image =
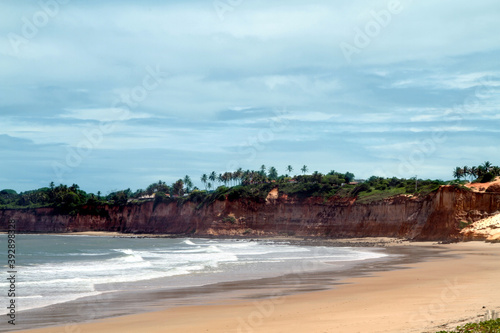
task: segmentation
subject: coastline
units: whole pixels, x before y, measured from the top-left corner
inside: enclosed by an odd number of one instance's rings
[[[41,307],[20,311],[17,330],[55,326],[71,322],[85,322],[98,319],[152,311],[179,306],[208,304],[229,299],[258,299],[275,295],[285,295],[333,288],[342,278],[365,274],[375,269],[391,269],[384,266],[391,266],[401,259],[379,248],[367,247],[361,248],[357,242],[356,251],[382,254],[360,260],[334,261],[319,261],[304,265],[300,263],[290,263],[269,274],[264,263],[261,267],[262,272],[258,274],[248,271],[249,275],[242,275],[239,268],[228,274],[214,273],[209,276],[201,275],[160,278],[131,282],[104,284],[94,288],[101,294],[76,299]],[[297,240],[284,242],[284,238],[274,239],[252,239],[255,242],[286,244],[293,246],[324,246],[313,241],[306,242]],[[75,236],[103,236],[110,237],[109,233],[93,233]],[[72,233],[59,235],[66,238],[75,237]],[[5,330],[0,324],[0,333]],[[37,234],[43,236],[48,234]]]
[[[408,265],[412,268],[378,272],[370,276],[350,278],[333,290],[297,294],[253,301],[243,301],[227,300],[208,305],[177,307],[161,311],[101,320],[96,322],[18,332],[44,333],[72,331],[113,332],[163,332],[166,328],[170,332],[205,331],[278,332],[285,328],[289,332],[340,332],[411,332],[436,331],[444,324],[449,324],[453,327],[465,320],[474,320],[484,311],[483,306],[491,310],[500,310],[494,301],[500,298],[500,292],[493,287],[500,268],[492,266],[493,257],[499,253],[500,247],[484,243],[473,242],[439,246],[449,255],[439,256],[427,261]],[[418,244],[417,247],[427,246],[431,244]],[[457,302],[458,298],[467,302]],[[484,260],[478,261],[478,255]]]
[[[59,232],[52,233],[40,232],[21,232],[17,234],[44,235],[69,236],[113,237],[124,238],[173,238],[228,239],[238,239],[256,241],[268,241],[287,242],[300,245],[335,246],[362,247],[382,247],[405,246],[420,244],[425,246],[437,243],[433,241],[412,241],[397,237],[360,237],[334,238],[314,236],[277,236],[273,235],[265,236],[221,235],[206,235],[166,234],[157,234],[137,233],[139,234],[104,231],[83,231],[81,232],[67,232],[63,233]],[[7,234],[7,232],[0,232],[0,234]]]
[[[416,263],[417,258],[410,258],[413,263],[396,263],[396,267],[387,267],[382,270],[367,268],[365,274],[344,279],[328,290],[283,294],[278,294],[273,298],[268,298],[270,289],[254,288],[253,294],[242,298],[236,298],[230,294],[214,301],[207,300],[200,305],[179,306],[155,312],[149,312],[100,320],[96,322],[38,329],[17,332],[45,333],[73,331],[112,332],[163,332],[166,328],[170,332],[192,331],[263,332],[277,332],[284,328],[289,332],[358,332],[435,332],[443,328],[443,323],[453,327],[465,321],[473,321],[486,310],[499,310],[500,302],[494,303],[500,296],[495,284],[500,272],[495,256],[500,255],[500,245],[478,242],[438,245],[430,243],[417,243],[399,248],[413,249],[417,254],[430,246],[439,252]],[[255,298],[260,292],[264,298]],[[301,319],[297,321],[297,313]]]

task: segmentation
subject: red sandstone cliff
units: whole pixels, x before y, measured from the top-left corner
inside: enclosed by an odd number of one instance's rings
[[[417,240],[447,240],[460,238],[459,230],[460,222],[473,222],[491,215],[500,210],[500,194],[488,193],[476,193],[453,187],[443,186],[437,191],[423,198],[400,196],[371,204],[360,204],[354,199],[331,199],[326,202],[319,198],[312,198],[301,200],[281,196],[275,192],[270,195],[266,203],[258,203],[241,200],[233,201],[217,201],[210,205],[198,208],[196,204],[188,202],[181,205],[174,202],[168,204],[162,203],[155,206],[153,202],[119,207],[104,206],[100,215],[82,213],[76,216],[58,215],[54,209],[48,208],[29,210],[0,210],[0,230],[6,230],[8,219],[16,219],[18,232],[116,231],[130,233],[185,234],[208,235],[282,235],[338,237],[360,237],[375,236],[402,237]]]

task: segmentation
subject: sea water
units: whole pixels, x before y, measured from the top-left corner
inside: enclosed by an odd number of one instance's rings
[[[318,269],[332,264],[383,257],[383,253],[364,249],[343,247],[307,246],[288,244],[283,242],[192,238],[127,238],[60,235],[21,235],[16,236],[16,297],[17,311],[21,311],[45,307],[107,292],[136,289],[175,288],[221,282],[277,276],[300,270],[304,271]],[[8,282],[4,278],[0,282],[0,290],[8,291]],[[7,258],[4,258],[4,271],[7,271]],[[0,235],[2,239],[8,236]]]

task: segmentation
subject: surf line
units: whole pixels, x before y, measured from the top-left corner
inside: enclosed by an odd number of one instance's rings
[[[7,273],[8,275],[7,279],[9,283],[7,294],[8,298],[9,296],[7,310],[8,324],[15,325],[16,315],[16,303],[15,305],[16,297],[16,273],[17,275],[16,267],[16,238],[16,221],[11,219],[9,222],[8,229],[7,264],[8,269]]]

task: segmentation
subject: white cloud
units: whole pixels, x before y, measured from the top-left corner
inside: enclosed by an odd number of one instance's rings
[[[352,148],[362,151],[374,143],[381,147],[392,140],[401,140],[388,148],[404,150],[404,141],[413,142],[431,130],[443,130],[460,136],[470,144],[486,152],[485,143],[494,146],[495,140],[476,140],[478,133],[495,139],[494,126],[498,118],[500,71],[496,70],[500,41],[500,6],[497,0],[474,2],[450,0],[431,2],[403,1],[405,9],[354,55],[349,65],[339,48],[341,42],[354,43],[357,28],[363,29],[372,18],[370,12],[387,8],[387,0],[339,2],[324,0],[309,2],[294,0],[285,2],[243,1],[221,21],[210,1],[126,1],[120,2],[105,0],[98,2],[73,2],[65,7],[24,46],[20,54],[14,54],[7,39],[0,40],[1,133],[30,140],[36,144],[76,145],[86,138],[82,131],[95,129],[96,122],[115,122],[116,127],[95,150],[120,151],[172,147],[177,153],[168,160],[160,155],[157,162],[182,172],[181,163],[170,163],[184,160],[183,151],[220,154],[210,160],[196,161],[191,167],[196,170],[207,165],[225,165],[228,150],[248,143],[268,128],[273,111],[267,117],[264,110],[286,109],[291,110],[280,118],[289,122],[284,132],[275,133],[275,139],[283,145],[304,144],[318,152],[317,163],[336,163]],[[115,99],[143,83],[148,66],[161,69],[166,75],[162,83],[133,109],[110,109]],[[0,2],[0,11],[10,14],[0,24],[0,35],[21,31],[23,16],[30,17],[39,9],[38,3]],[[378,156],[358,155],[360,168],[387,160],[386,153],[380,150]],[[280,157],[279,149],[268,143],[257,159]],[[235,112],[234,120],[219,119],[229,110]],[[331,152],[331,146],[338,147],[338,156]],[[428,163],[444,164],[436,158]],[[327,143],[333,137],[337,140],[334,145]],[[16,159],[4,162],[16,165]]]
[[[135,119],[139,119],[150,118],[151,115],[144,113],[133,112],[129,110],[120,108],[96,108],[92,109],[73,109],[67,110],[67,113],[60,116],[62,118],[67,118],[83,120],[94,120],[102,122],[108,122],[125,121]]]

